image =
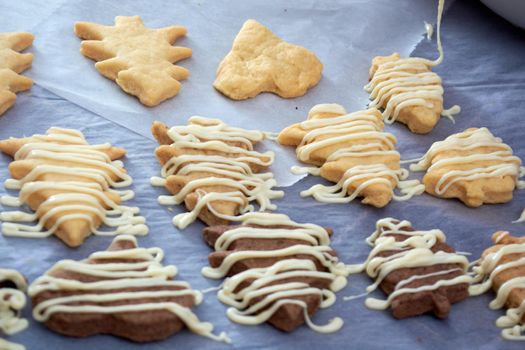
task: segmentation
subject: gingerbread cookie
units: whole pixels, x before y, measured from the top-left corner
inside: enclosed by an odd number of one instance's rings
[[[396,140],[394,135],[383,131],[384,125],[379,111],[374,108],[347,114],[345,109],[337,104],[320,104],[313,107],[308,114],[308,120],[301,123],[294,124],[282,130],[277,139],[280,144],[295,146],[298,160],[317,166],[312,168],[292,168],[295,173],[308,173],[321,176],[330,181],[335,182],[335,186],[316,185],[308,190],[301,192],[301,196],[312,196],[321,202],[336,203],[347,203],[358,197],[363,197],[362,203],[384,208],[393,198],[397,200],[405,200],[423,192],[423,187],[417,180],[407,181],[408,172],[400,167],[400,154],[395,150]],[[394,194],[395,188],[401,189],[402,197]]]
[[[124,233],[142,235],[148,232],[144,217],[138,216],[139,208],[120,205],[124,201],[134,197],[133,191],[121,189],[132,184],[132,179],[126,172],[121,161],[115,160],[125,155],[125,150],[107,144],[89,145],[80,131],[70,129],[50,128],[45,135],[35,135],[23,138],[12,138],[0,141],[0,150],[14,158],[9,167],[12,178],[5,182],[5,188],[19,190],[19,197],[1,196],[0,201],[3,205],[19,207],[26,204],[36,213],[32,214],[20,211],[7,211],[0,213],[0,218],[3,222],[2,231],[5,235],[25,237],[44,237],[54,234],[71,247],[79,246],[90,233],[101,235],[113,235]],[[98,230],[102,223],[113,229],[110,230]],[[18,222],[38,221],[36,225],[22,224]]]
[[[452,304],[468,298],[468,287],[472,279],[466,272],[468,267],[468,260],[463,256],[456,253],[453,248],[446,244],[444,234],[441,230],[418,231],[413,229],[410,222],[387,218],[378,221],[376,225],[376,231],[366,240],[373,248],[365,263],[352,266],[350,272],[355,273],[364,271],[376,281],[366,289],[369,294],[378,287],[389,296],[386,300],[367,298],[365,303],[368,308],[383,310],[391,307],[392,313],[395,318],[400,319],[420,315],[431,311],[439,318],[447,317]]]
[[[89,22],[77,22],[74,27],[75,33],[80,39],[85,39],[81,45],[81,54],[96,61],[95,67],[103,76],[114,81],[127,93],[138,97],[141,103],[150,107],[155,106],[167,99],[171,98],[179,93],[181,86],[179,81],[188,78],[189,72],[184,68],[173,64],[177,61],[191,57],[193,51],[188,48],[171,46],[175,41],[186,34],[186,28],[178,26],[172,26],[159,29],[150,29],[145,27],[139,16],[127,17],[118,15],[115,19],[115,26],[106,26]]]
[[[107,250],[91,254],[88,259],[80,261],[64,260],[58,262],[42,276],[35,280],[28,289],[33,302],[33,316],[37,321],[42,322],[51,330],[64,335],[76,337],[84,337],[100,334],[109,334],[138,342],[149,342],[164,339],[180,331],[185,326],[197,334],[219,341],[229,341],[227,334],[214,335],[212,324],[200,321],[190,308],[201,303],[202,295],[199,291],[193,290],[188,283],[174,280],[178,269],[172,265],[162,266],[164,252],[159,248],[140,248],[132,235],[116,236]]]
[[[504,203],[512,200],[514,188],[525,188],[525,183],[518,181],[525,170],[521,165],[521,160],[513,154],[512,149],[499,138],[493,136],[487,128],[471,128],[460,133],[454,134],[439,142],[435,142],[417,164],[412,164],[410,169],[414,171],[426,170],[423,182],[427,193],[442,198],[457,198],[470,207],[478,207],[485,203]]]
[[[34,82],[29,78],[19,75],[19,74],[27,69],[31,66],[33,59],[33,55],[29,53],[25,54],[18,53],[32,45],[34,37],[31,33],[21,32],[15,32],[11,33],[0,33],[0,116],[16,102],[16,92],[24,91],[30,89]]]
[[[0,335],[11,335],[19,332],[27,328],[28,324],[27,320],[20,318],[20,314],[26,303],[26,299],[25,292],[27,288],[27,283],[25,279],[21,274],[14,270],[0,268]],[[23,350],[26,348],[21,345],[10,342],[4,339],[0,338],[0,349],[5,350]]]
[[[217,70],[217,76],[213,86],[220,92],[231,99],[240,100],[251,98],[263,92],[271,92],[285,98],[291,98],[304,95],[308,89],[316,85],[321,78],[323,66],[315,54],[302,47],[285,42],[274,34],[266,27],[254,20],[250,19],[246,21],[235,39],[231,50],[222,61]]]
[[[434,61],[418,57],[401,58],[399,54],[395,53],[389,56],[378,56],[373,59],[369,74],[370,81],[364,88],[369,93],[372,101],[369,106],[383,109],[382,115],[386,123],[390,124],[396,121],[406,124],[412,132],[422,134],[430,132],[434,127],[442,115],[452,119],[452,115],[461,111],[458,105],[447,110],[443,110],[443,90],[441,78],[432,71],[432,67],[439,65],[443,59],[443,52],[440,35],[440,25],[443,8],[444,0],[439,0],[437,23],[437,42],[440,55],[438,59]]]
[[[315,331],[326,333],[337,331],[342,327],[343,321],[337,317],[324,326],[315,325],[310,319],[318,309],[328,307],[335,302],[335,293],[346,285],[347,270],[345,265],[338,261],[334,250],[329,246],[331,231],[313,224],[298,224],[282,214],[260,213],[248,213],[243,216],[242,225],[208,227],[204,231],[205,241],[216,250],[208,256],[211,267],[205,267],[202,271],[205,276],[211,278],[221,278],[228,276],[218,294],[219,299],[230,307],[226,313],[233,322],[249,325],[255,325],[267,322],[281,330],[290,332],[305,323]]]
[[[240,214],[254,209],[250,202],[256,201],[261,211],[276,209],[270,200],[283,197],[283,192],[272,190],[276,183],[271,172],[262,173],[273,162],[274,156],[273,152],[260,153],[253,150],[253,145],[266,137],[263,132],[246,130],[229,126],[217,119],[191,117],[187,126],[177,126],[170,128],[159,122],[155,122],[152,127],[152,133],[161,145],[156,150],[156,155],[162,166],[161,177],[155,177],[151,180],[153,185],[164,186],[173,196],[159,196],[159,203],[167,205],[184,203],[190,212],[174,216],[173,223],[180,228],[186,227],[198,217],[208,225],[226,224]]]
[[[497,327],[503,328],[501,335],[506,339],[511,340],[525,340],[525,336],[521,334],[525,329],[525,237],[517,237],[511,236],[507,231],[498,231],[491,237],[495,245],[486,249],[477,264],[473,268],[476,283],[470,287],[470,295],[477,295],[481,294],[492,288],[496,294],[496,297],[489,305],[491,309],[499,309],[503,307],[507,308],[506,315],[498,318],[496,322]]]

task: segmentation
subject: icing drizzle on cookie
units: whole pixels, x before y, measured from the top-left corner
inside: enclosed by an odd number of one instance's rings
[[[327,230],[317,225],[296,223],[284,214],[261,213],[255,212],[242,215],[242,225],[224,232],[215,242],[215,251],[225,250],[238,239],[255,239],[295,240],[305,242],[284,248],[272,250],[236,250],[230,253],[217,268],[206,267],[202,269],[203,275],[210,278],[221,278],[227,275],[231,267],[237,262],[247,259],[278,258],[276,262],[267,267],[249,269],[226,279],[218,293],[219,300],[231,306],[226,313],[233,322],[253,325],[265,322],[282,306],[288,304],[298,305],[303,308],[305,321],[310,328],[320,333],[330,333],[339,330],[344,322],[339,318],[332,319],[326,325],[320,326],[313,323],[308,315],[306,302],[297,298],[308,295],[318,295],[321,301],[320,308],[330,307],[335,301],[335,292],[343,288],[347,282],[348,268],[333,255],[333,250],[329,247],[330,239]],[[325,279],[329,289],[316,287],[308,283],[293,280],[300,278]],[[321,266],[324,271],[320,271],[317,266]]]
[[[473,279],[466,273],[468,266],[468,260],[463,256],[457,253],[449,253],[442,251],[433,252],[431,248],[438,242],[445,242],[445,236],[441,230],[415,231],[410,231],[411,223],[405,220],[401,221],[391,218],[380,219],[376,224],[376,231],[366,240],[373,248],[367,260],[363,263],[350,266],[350,273],[356,273],[364,271],[376,281],[366,288],[367,294],[377,289],[386,276],[396,270],[405,268],[431,266],[441,264],[455,264],[457,267],[421,275],[413,275],[397,283],[393,291],[386,300],[382,300],[374,298],[366,298],[365,305],[370,308],[382,310],[388,308],[394,299],[400,295],[435,290],[443,286],[448,286],[463,283],[470,283]],[[441,277],[431,284],[424,284],[418,287],[407,286],[414,281],[437,276]],[[383,257],[379,254],[388,251],[394,251],[397,253]],[[400,241],[391,235],[402,235],[408,237]],[[353,296],[345,298],[345,300],[353,299]]]
[[[478,263],[473,266],[472,270],[474,274],[474,284],[470,286],[469,291],[471,295],[479,295],[489,290],[493,285],[494,278],[500,273],[507,272],[512,269],[522,269],[525,265],[525,240],[519,238],[511,237],[507,231],[500,231],[493,234],[493,241],[497,244],[503,244],[482,257]],[[525,335],[521,335],[525,330],[525,324],[521,321],[525,316],[525,299],[522,299],[521,304],[508,308],[506,315],[498,318],[496,322],[497,327],[503,328],[501,333],[504,338],[510,340],[525,340]],[[508,304],[510,294],[525,288],[525,275],[522,273],[517,273],[499,286],[496,291],[496,298],[488,305],[492,309],[499,309]]]
[[[347,169],[338,183],[333,186],[315,185],[309,189],[301,192],[301,196],[313,196],[317,201],[332,203],[347,203],[362,195],[370,185],[384,184],[393,191],[397,186],[402,192],[401,196],[393,195],[394,199],[399,201],[408,200],[413,196],[420,194],[424,191],[424,187],[416,180],[405,181],[408,176],[408,171],[399,167],[399,154],[395,149],[396,139],[394,135],[383,131],[383,124],[379,118],[377,109],[373,108],[348,114],[342,106],[335,104],[322,104],[314,106],[310,111],[307,120],[299,124],[306,133],[296,150],[298,159],[305,162],[311,162],[314,152],[342,143],[351,143],[351,146],[339,148],[327,157],[326,162],[342,162],[346,160],[357,163]],[[311,167],[295,167],[291,169],[295,173],[309,173],[315,175],[320,175],[323,168]],[[332,117],[312,118],[316,115],[327,113],[334,115]],[[360,160],[369,158],[374,160],[360,164]],[[396,165],[388,166],[389,160]]]
[[[277,207],[270,201],[285,195],[282,191],[271,190],[277,184],[272,173],[256,173],[252,167],[266,167],[272,164],[274,159],[273,152],[260,153],[253,150],[253,144],[262,140],[265,136],[264,132],[246,130],[229,126],[217,119],[198,117],[190,117],[188,126],[174,126],[167,133],[173,142],[170,146],[178,151],[181,155],[172,157],[163,165],[161,172],[162,178],[156,177],[151,179],[152,185],[169,187],[170,176],[174,175],[188,179],[174,196],[159,196],[159,202],[165,205],[182,204],[189,194],[195,194],[197,199],[193,209],[189,212],[177,215],[173,219],[173,224],[180,228],[185,228],[195,220],[204,208],[222,218],[224,215],[214,208],[213,202],[228,202],[236,205],[240,214],[256,210],[249,202],[255,201],[259,206],[259,210],[273,210]]]
[[[508,176],[514,177],[517,188],[525,188],[525,182],[518,179],[524,175],[525,168],[521,166],[521,160],[513,154],[511,147],[502,142],[501,138],[496,137],[486,128],[472,128],[460,133],[454,134],[441,141],[434,143],[423,157],[416,159],[417,163],[410,166],[411,171],[421,171],[425,170],[429,173],[433,171],[441,175],[434,188],[434,192],[439,196],[445,196],[450,188],[456,183],[464,181],[475,181],[480,179],[501,178]],[[459,167],[467,167],[462,169]]]
[[[26,299],[25,292],[27,288],[27,284],[25,279],[21,274],[14,270],[0,268],[0,284],[7,282],[13,284],[13,287],[0,287],[0,334],[12,335],[26,329],[28,325],[28,321],[20,317],[20,313],[26,304]],[[13,350],[22,350],[26,348],[22,345],[16,344],[0,338],[0,349]]]
[[[48,299],[35,305],[33,311],[33,316],[37,321],[44,322],[56,314],[63,313],[92,313],[105,314],[159,310],[169,311],[177,316],[191,331],[214,340],[231,342],[225,333],[218,335],[213,334],[213,324],[206,322],[201,322],[191,310],[175,302],[165,301],[168,298],[175,298],[181,296],[193,296],[195,304],[200,304],[202,300],[201,292],[191,289],[188,283],[173,280],[177,273],[177,268],[172,265],[163,266],[161,262],[164,256],[163,250],[159,248],[141,248],[137,246],[136,238],[129,235],[121,235],[114,238],[114,243],[120,241],[127,241],[132,242],[135,248],[119,250],[110,250],[91,254],[87,260],[82,261],[62,260],[58,262],[42,276],[35,280],[29,288],[28,295],[34,297],[46,291],[76,291],[80,293]],[[88,282],[57,277],[58,271],[66,271],[88,276],[99,280]],[[108,305],[107,303],[124,300],[130,301],[148,299],[148,302],[127,303],[120,305]],[[163,301],[153,301],[158,298]],[[120,289],[129,291],[115,291]],[[150,290],[141,290],[145,288]]]
[[[14,156],[15,162],[13,166],[24,163],[32,168],[20,179],[8,179],[5,183],[6,188],[20,190],[18,197],[1,196],[0,203],[10,206],[20,206],[30,203],[35,196],[43,195],[47,196],[38,206],[32,215],[22,211],[9,211],[0,213],[0,220],[5,221],[2,225],[2,230],[5,235],[26,237],[45,237],[55,233],[61,229],[61,225],[71,220],[81,220],[87,222],[92,233],[99,235],[112,235],[124,233],[142,235],[147,234],[148,230],[144,224],[145,218],[138,216],[139,208],[119,205],[121,201],[133,198],[134,194],[132,190],[116,190],[131,185],[132,179],[125,171],[121,161],[112,161],[106,153],[112,148],[109,144],[89,145],[80,131],[70,129],[50,128],[46,135],[35,135],[18,150]],[[114,229],[104,231],[97,229],[101,222]],[[17,223],[38,221],[36,225],[29,225]]]
[[[397,120],[400,113],[404,108],[421,107],[435,109],[437,104],[441,115],[453,120],[453,115],[460,112],[460,106],[454,106],[447,110],[443,110],[443,89],[440,77],[431,71],[432,67],[440,64],[443,60],[444,56],[440,33],[441,21],[444,4],[444,0],[439,0],[437,19],[437,44],[439,56],[435,61],[415,57],[401,58],[396,54],[385,58],[383,62],[378,62],[376,70],[371,70],[370,81],[364,88],[370,94],[371,102],[368,107],[385,107],[382,115],[386,123],[390,124]],[[429,32],[427,25],[427,33]]]

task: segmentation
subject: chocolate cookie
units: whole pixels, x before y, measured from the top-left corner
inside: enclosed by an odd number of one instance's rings
[[[87,260],[80,261],[64,260],[58,262],[45,274],[33,282],[28,290],[33,302],[33,316],[37,321],[44,322],[47,327],[56,332],[67,336],[84,337],[99,334],[110,334],[138,342],[146,342],[164,339],[178,332],[185,326],[196,333],[217,340],[228,341],[226,334],[212,335],[213,325],[201,322],[190,309],[202,301],[202,294],[190,288],[189,283],[173,280],[178,270],[174,265],[161,265],[164,254],[160,248],[140,248],[133,236],[123,235],[116,237],[107,251],[92,253]]]
[[[203,233],[205,241],[216,250],[208,256],[211,267],[203,268],[203,275],[212,278],[221,278],[229,275],[218,294],[219,299],[230,307],[227,312],[228,317],[234,322],[253,325],[268,322],[278,329],[290,332],[305,322],[313,329],[320,332],[335,332],[344,324],[338,317],[324,326],[317,326],[309,319],[317,310],[332,305],[335,300],[335,293],[346,285],[346,267],[338,261],[335,251],[329,247],[331,231],[315,225],[295,223],[283,214],[253,213],[245,215],[244,225],[220,226],[206,228]]]
[[[25,329],[28,325],[28,321],[20,317],[20,313],[26,303],[26,299],[25,292],[27,288],[27,283],[24,277],[15,270],[0,268],[0,335],[11,335],[19,332]],[[23,346],[9,342],[0,337],[0,350],[23,349]]]
[[[352,273],[366,271],[368,275],[377,281],[366,289],[370,293],[378,287],[389,296],[386,300],[367,298],[365,303],[369,308],[378,309],[385,309],[390,306],[394,317],[400,319],[432,312],[439,318],[447,318],[452,304],[460,301],[468,297],[468,286],[471,279],[466,273],[468,261],[465,257],[456,253],[454,249],[445,242],[445,236],[441,230],[417,231],[412,228],[410,222],[388,218],[377,221],[376,230],[367,240],[373,249],[365,263],[352,266]]]

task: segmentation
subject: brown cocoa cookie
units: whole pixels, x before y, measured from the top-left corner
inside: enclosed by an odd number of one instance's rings
[[[356,265],[354,272],[366,270],[369,276],[379,281],[378,287],[389,296],[387,300],[382,300],[367,298],[366,305],[371,308],[384,309],[390,306],[394,318],[400,319],[419,315],[431,312],[439,318],[447,318],[452,304],[460,301],[468,297],[468,288],[471,278],[465,274],[468,263],[467,259],[456,253],[454,249],[445,242],[445,235],[439,230],[417,231],[412,228],[410,222],[387,218],[378,221],[376,230],[367,241],[375,248],[364,264]],[[373,288],[367,290],[371,292]]]
[[[199,304],[202,299],[201,293],[193,290],[186,282],[173,281],[178,269],[172,265],[162,266],[163,251],[158,248],[139,248],[134,236],[117,236],[107,251],[94,253],[86,260],[78,261],[64,260],[59,262],[44,275],[35,280],[28,290],[33,302],[33,315],[36,320],[42,322],[53,331],[67,336],[84,337],[100,334],[109,334],[138,342],[148,342],[164,339],[180,331],[185,326],[196,333],[215,339],[220,339],[211,333],[213,327],[209,324],[202,324],[190,310],[194,305]]]

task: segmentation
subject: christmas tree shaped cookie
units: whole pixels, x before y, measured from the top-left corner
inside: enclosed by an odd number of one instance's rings
[[[102,75],[114,81],[127,93],[138,97],[141,103],[150,107],[155,106],[167,99],[177,95],[181,87],[180,80],[187,79],[189,72],[184,68],[173,64],[177,61],[191,57],[193,51],[188,48],[171,46],[177,39],[186,34],[186,28],[178,26],[173,26],[157,29],[150,29],[145,27],[139,16],[128,17],[118,15],[115,19],[115,26],[108,26],[87,22],[77,22],[74,28],[76,35],[84,40],[81,45],[81,54],[96,61],[95,67]]]

